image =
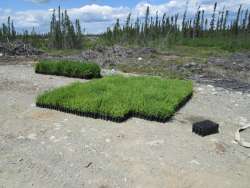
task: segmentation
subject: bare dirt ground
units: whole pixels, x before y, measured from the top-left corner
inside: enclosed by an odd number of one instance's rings
[[[172,120],[164,124],[132,118],[125,122],[120,124],[107,121],[86,118],[50,110],[42,109],[35,107],[35,99],[38,94],[48,89],[68,84],[77,79],[40,75],[35,74],[31,62],[15,64],[0,63],[0,187],[7,188],[18,187],[44,187],[48,188],[53,187],[78,188],[82,187],[93,188],[123,188],[184,187],[217,187],[248,188],[250,184],[250,150],[239,146],[234,141],[234,133],[240,124],[250,123],[250,94],[236,91],[230,91],[209,85],[195,84],[195,90],[193,98],[180,110]],[[220,124],[220,133],[203,138],[192,133],[192,122],[204,119],[210,119]],[[246,131],[243,136],[249,140],[250,131]]]

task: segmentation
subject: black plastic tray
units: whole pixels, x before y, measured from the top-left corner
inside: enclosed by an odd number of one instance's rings
[[[204,121],[194,123],[193,126],[192,131],[197,134],[201,136],[207,136],[213,134],[219,133],[219,124],[216,123],[212,121],[208,120],[204,120]]]

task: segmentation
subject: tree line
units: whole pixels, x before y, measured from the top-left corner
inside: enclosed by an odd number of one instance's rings
[[[2,23],[2,26],[0,28],[0,39],[1,41],[6,40],[12,40],[16,38],[17,33],[13,22],[10,17],[8,17],[7,24],[6,23]]]
[[[77,19],[73,22],[71,21],[66,9],[63,12],[59,6],[58,9],[53,11],[50,23],[50,32],[41,34],[36,32],[35,27],[29,32],[27,29],[22,32],[17,32],[15,28],[13,20],[9,16],[7,22],[8,23],[3,23],[0,27],[0,41],[5,42],[9,42],[17,40],[22,40],[23,42],[30,43],[34,46],[39,47],[53,48],[60,49],[75,49],[82,48],[82,41],[83,35],[79,19]]]
[[[52,19],[50,25],[50,30],[49,35],[50,41],[49,46],[52,48],[62,49],[66,49],[81,48],[82,46],[82,32],[81,28],[80,21],[79,19],[76,19],[74,23],[71,21],[69,16],[68,15],[67,10],[61,11],[61,10],[60,6],[58,9],[58,13],[56,16],[56,12],[55,8],[52,15]]]
[[[131,14],[129,14],[126,20],[125,24],[121,25],[118,18],[113,28],[107,28],[107,31],[102,35],[102,39],[106,42],[110,44],[119,43],[136,44],[143,45],[147,44],[154,40],[158,41],[164,38],[176,43],[182,41],[190,41],[190,39],[196,41],[203,38],[215,38],[225,40],[225,37],[230,38],[241,38],[243,37],[249,39],[250,37],[250,13],[248,9],[244,10],[241,5],[236,14],[230,13],[229,10],[225,10],[225,9],[217,11],[217,3],[214,4],[213,12],[210,19],[206,16],[205,11],[198,7],[197,12],[192,17],[188,17],[188,13],[187,8],[181,17],[178,13],[172,16],[169,16],[165,13],[160,17],[157,12],[155,16],[151,16],[149,7],[147,7],[145,15],[143,19],[137,18],[133,21],[131,21]],[[242,42],[247,42],[243,40]]]
[[[109,28],[100,36],[102,43],[111,45],[117,43],[121,44],[138,45],[148,45],[152,43],[167,45],[175,44],[194,45],[206,45],[215,46],[221,45],[226,47],[224,48],[246,48],[250,49],[250,11],[240,6],[236,14],[224,8],[222,10],[218,10],[217,3],[215,3],[212,14],[208,16],[202,8],[198,7],[196,13],[192,16],[188,15],[187,7],[183,14],[177,14],[170,16],[165,13],[161,16],[156,12],[155,16],[150,13],[150,9],[148,6],[144,17],[133,19],[131,14],[128,15],[124,25],[118,18],[113,28]],[[67,10],[61,10],[61,6],[57,10],[55,8],[52,13],[49,32],[41,34],[36,32],[34,28],[30,32],[26,30],[22,32],[17,32],[13,21],[8,17],[7,22],[2,24],[0,27],[0,41],[4,41],[6,42],[13,41],[18,39],[30,43],[35,47],[44,48],[69,49],[82,48],[84,39],[79,18],[72,22],[68,14]]]

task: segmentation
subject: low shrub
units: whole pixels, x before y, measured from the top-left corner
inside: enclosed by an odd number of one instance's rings
[[[193,85],[191,81],[179,80],[170,80],[153,77],[133,77],[112,76],[83,83],[79,82],[50,91],[48,91],[38,97],[36,102],[37,106],[56,109],[81,115],[110,120],[120,122],[125,120],[132,116],[164,122],[174,114],[179,107],[191,97]]]
[[[36,73],[53,75],[79,78],[90,79],[95,78],[99,78],[101,77],[100,73],[101,71],[100,67],[96,64],[92,63],[87,63],[74,61],[62,60],[64,61],[45,60],[41,60],[40,62],[36,64],[35,69]]]

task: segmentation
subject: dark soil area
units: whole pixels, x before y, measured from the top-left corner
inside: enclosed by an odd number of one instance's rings
[[[186,54],[182,54],[177,51],[160,51],[153,48],[143,48],[139,47],[129,48],[116,45],[112,47],[104,47],[100,46],[90,50],[86,50],[75,55],[66,56],[63,54],[55,56],[45,54],[37,56],[29,56],[28,60],[40,58],[53,59],[60,59],[83,60],[91,61],[95,62],[105,69],[110,69],[119,70],[123,72],[140,74],[153,75],[174,78],[185,78],[194,80],[200,83],[204,83],[228,89],[241,91],[244,92],[250,92],[250,52],[232,53],[228,55],[224,55],[199,56],[197,52]],[[28,57],[18,57],[0,57],[1,64],[12,62],[10,64],[24,62]]]
[[[249,52],[247,53],[237,53],[233,54],[229,57],[225,58],[214,58],[212,57],[208,59],[208,63],[203,67],[202,68],[201,74],[194,74],[193,79],[194,79],[202,83],[209,83],[216,86],[237,90],[245,92],[249,92],[250,90],[250,54]]]
[[[171,53],[164,52],[160,52],[152,48],[126,48],[118,46],[107,48],[98,48],[95,50],[85,51],[77,57],[72,58],[76,58],[95,61],[103,67],[108,68],[120,69],[121,71],[164,76],[190,78],[201,83],[206,83],[224,88],[248,92],[250,91],[250,52],[238,53],[232,53],[231,55],[224,57],[211,57],[205,58],[189,57],[185,57]]]

